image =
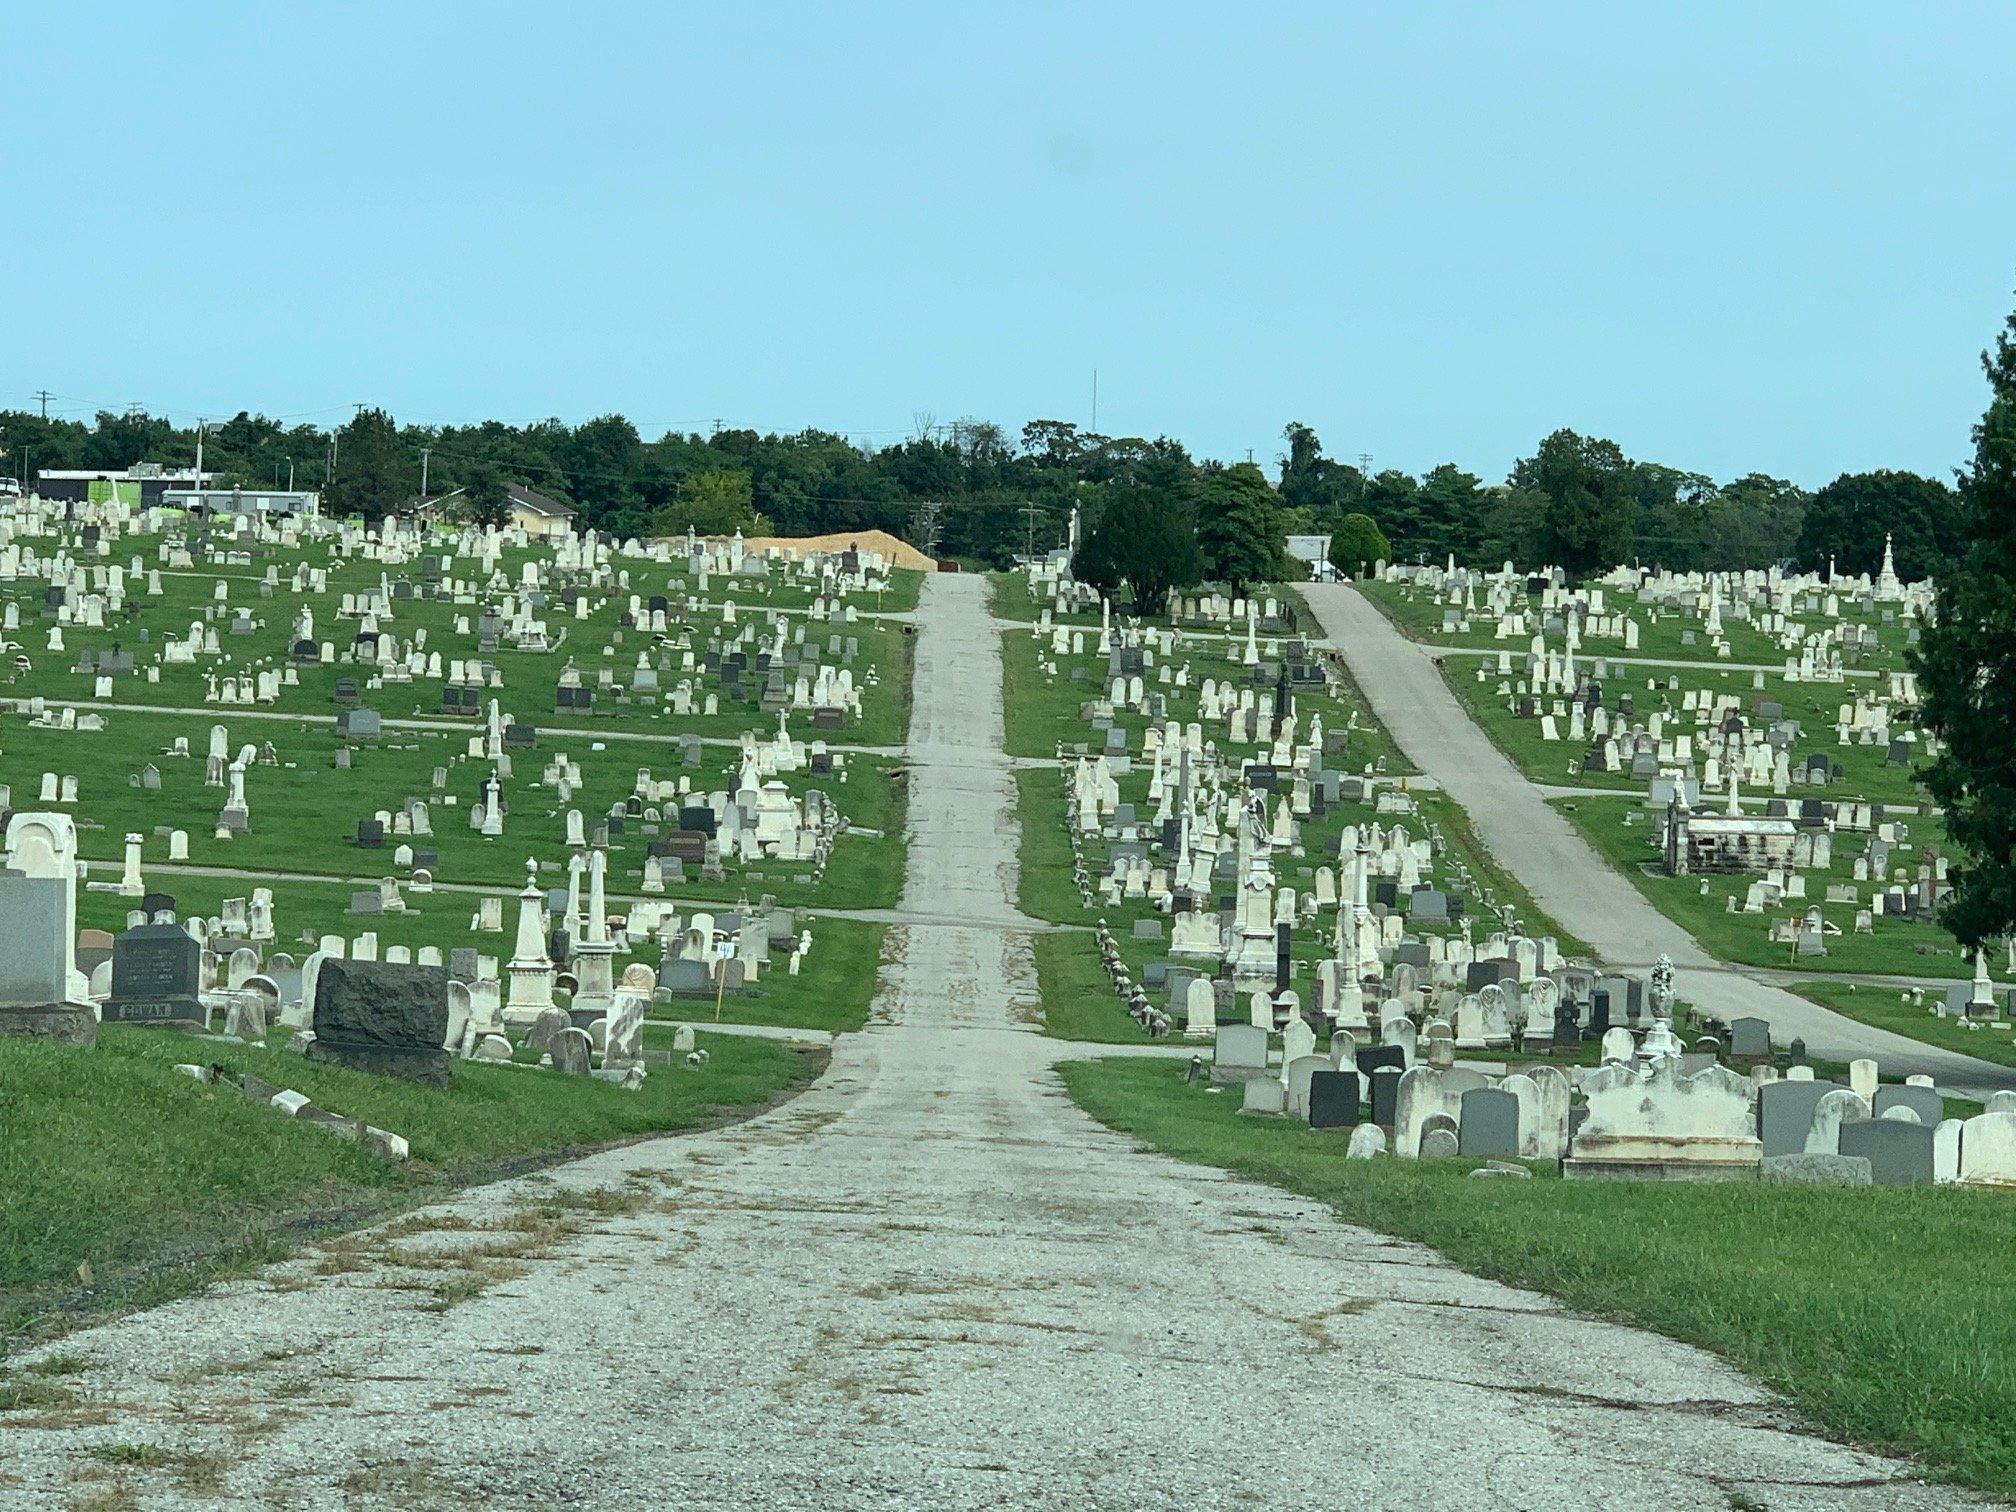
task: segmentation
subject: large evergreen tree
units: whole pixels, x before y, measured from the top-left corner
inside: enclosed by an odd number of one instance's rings
[[[1277,497],[1259,468],[1251,463],[1243,463],[1211,473],[1200,483],[1198,539],[1208,575],[1242,592],[1250,584],[1280,579],[1286,570],[1285,539]]]
[[[1943,744],[1940,753],[1923,774],[1926,785],[1944,810],[1946,829],[1961,851],[1949,872],[1954,886],[1943,914],[1947,927],[1970,947],[2016,928],[2016,742],[2009,735],[2016,722],[2016,314],[2012,314],[1984,363],[1993,394],[1975,434],[1975,455],[1959,486],[1971,519],[1963,550],[1937,572],[1937,622],[1925,631],[1914,661],[1921,683],[1920,725]]]
[[[1171,591],[1201,582],[1205,567],[1188,510],[1180,498],[1142,487],[1117,490],[1107,500],[1082,539],[1073,562],[1073,575],[1113,598],[1123,583],[1130,591],[1134,612],[1145,617],[1163,614]]]
[[[390,416],[380,409],[364,409],[338,433],[333,472],[329,488],[330,513],[358,516],[373,524],[386,516],[404,513],[415,497],[419,479],[418,455],[402,440]]]

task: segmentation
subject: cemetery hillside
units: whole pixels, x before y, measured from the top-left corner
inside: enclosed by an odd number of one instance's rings
[[[1744,566],[1391,560],[1382,521],[1350,526],[1309,567],[1282,544],[1315,439],[1298,434],[1278,485],[1246,465],[1073,498],[1053,546],[992,574],[880,534],[798,541],[411,507],[370,519],[318,495],[164,484],[151,466],[48,481],[3,505],[0,626],[12,650],[0,728],[7,961],[0,1397],[13,1484],[228,1501],[253,1484],[270,1444],[303,1483],[358,1500],[440,1497],[499,1475],[528,1504],[553,1497],[564,1455],[513,1468],[426,1422],[442,1389],[506,1395],[565,1371],[580,1414],[703,1378],[749,1424],[782,1403],[906,1466],[943,1452],[901,1404],[972,1392],[974,1363],[1061,1434],[1051,1339],[1132,1330],[1145,1252],[1159,1318],[1246,1342],[1219,1401],[1235,1429],[1276,1424],[1276,1381],[1326,1373],[1411,1415],[1475,1394],[1496,1483],[1523,1499],[1602,1464],[1625,1431],[1662,1486],[1772,1506],[1790,1484],[1933,1506],[1954,1486],[2016,1494],[2000,1284],[1971,1261],[2007,1229],[2016,1177],[2016,943],[1978,924],[1998,883],[1980,848],[1984,779],[1931,670],[1953,664],[1948,586],[1903,570],[1891,539],[1867,571],[1785,557]],[[599,1305],[603,1276],[684,1299],[666,1320],[633,1301],[591,1367],[538,1319]],[[1209,1493],[1210,1470],[1083,1460],[1065,1473],[1124,1497],[1153,1477]],[[1961,497],[1992,517],[2000,419]],[[670,1318],[745,1316],[733,1344]],[[596,1466],[616,1500],[643,1495],[630,1470]],[[1549,1449],[1516,1448],[1560,1402]],[[357,1413],[413,1424],[399,1448]]]
[[[2016,6],[1949,0],[1914,7],[1390,6],[600,6],[164,7],[113,0],[10,14],[0,447],[0,1512],[653,1512],[1217,1512],[1944,1512],[2016,1504],[2016,839]]]

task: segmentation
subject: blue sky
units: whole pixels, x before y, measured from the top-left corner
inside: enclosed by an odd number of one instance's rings
[[[250,409],[329,422],[366,399],[418,422],[628,413],[644,430],[820,426],[882,441],[910,432],[917,416],[1089,420],[1095,367],[1103,432],[1178,435],[1203,454],[1273,461],[1287,420],[1312,423],[1332,453],[1415,470],[1453,459],[1492,479],[1557,425],[1612,436],[1631,453],[1724,476],[1758,468],[1817,485],[1843,469],[1956,466],[1985,398],[1976,358],[2016,300],[2016,4],[1980,3],[1157,5],[247,5],[9,6],[0,42],[18,98],[0,157],[0,408],[48,388],[64,414],[136,402],[179,417]]]

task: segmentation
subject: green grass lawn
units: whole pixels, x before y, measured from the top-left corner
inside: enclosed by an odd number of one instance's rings
[[[1841,704],[1881,691],[1881,682],[1861,678],[1844,684],[1789,682],[1779,673],[1765,673],[1762,690],[1755,688],[1755,675],[1674,644],[1630,654],[1697,660],[1700,665],[1681,669],[1619,665],[1605,681],[1605,700],[1615,715],[1620,694],[1631,692],[1640,716],[1666,699],[1678,709],[1681,693],[1667,691],[1668,681],[1677,677],[1683,690],[1706,690],[1735,697],[1747,711],[1760,696],[1781,703],[1786,718],[1799,721],[1803,734],[1793,749],[1794,765],[1807,754],[1822,753],[1842,768],[1842,780],[1825,788],[1794,786],[1792,796],[1854,797],[1899,806],[1921,806],[1926,800],[1910,768],[1887,766],[1883,747],[1837,744],[1832,728]],[[1530,637],[1497,642],[1486,631],[1454,636],[1439,633],[1440,614],[1391,584],[1360,585],[1367,598],[1408,635],[1436,646],[1465,646],[1509,653],[1514,671],[1502,673],[1492,659],[1452,654],[1441,662],[1445,682],[1472,717],[1531,781],[1642,792],[1644,785],[1621,773],[1569,773],[1568,762],[1582,758],[1587,746],[1567,740],[1568,720],[1559,719],[1560,741],[1545,741],[1538,718],[1519,717],[1496,691],[1500,682],[1516,682],[1521,675]],[[1681,711],[1668,728],[1693,734],[1700,750],[1703,730]],[[1578,656],[1585,667],[1619,650],[1591,643]],[[1751,658],[1782,664],[1782,654]]]
[[[1854,906],[1824,902],[1826,881],[1848,879],[1847,853],[1860,844],[1852,836],[1839,836],[1833,873],[1807,872],[1810,896],[1797,906],[1801,913],[1815,906],[1843,933],[1826,938],[1827,956],[1794,958],[1792,945],[1771,943],[1766,915],[1741,913],[1740,900],[1753,878],[1747,875],[1670,877],[1654,864],[1652,841],[1660,816],[1631,799],[1581,798],[1552,801],[1585,838],[1639,889],[1646,899],[1722,959],[1744,965],[1797,969],[1823,976],[1829,973],[1865,973],[1965,979],[1972,976],[1971,960],[1961,955],[1953,938],[1938,926],[1887,918],[1876,921],[1874,935],[1853,933]],[[1730,897],[1738,898],[1738,912],[1727,911]],[[1637,816],[1631,825],[1623,823],[1627,813]]]
[[[1017,794],[1016,812],[1021,832],[1016,906],[1029,917],[1060,923],[1087,923],[1095,916],[1084,905],[1073,878],[1073,855],[1068,831],[1062,772],[1052,769],[1020,769],[1014,774]]]
[[[2009,1030],[1967,1029],[1957,1019],[1936,1017],[1927,1006],[1913,1007],[1896,987],[1814,980],[1796,984],[1791,990],[1813,1001],[1866,1024],[1999,1065],[2016,1066],[2016,1045]]]
[[[1643,605],[1635,594],[1613,588],[1605,590],[1605,611],[1626,613],[1639,622],[1640,640],[1637,649],[1626,651],[1621,637],[1591,636],[1583,640],[1584,653],[1591,656],[1631,657],[1719,664],[1701,616],[1689,609]],[[1513,648],[1523,653],[1533,635],[1499,639],[1482,599],[1467,631],[1442,629],[1444,606],[1424,591],[1405,584],[1359,581],[1356,588],[1411,638],[1432,644],[1487,650]],[[1772,638],[1731,616],[1722,624],[1733,662],[1782,667],[1787,655]],[[1904,623],[1873,624],[1879,638],[1878,650],[1844,652],[1843,666],[1878,670],[1902,668],[1908,631]],[[1832,624],[1821,615],[1800,613],[1790,616],[1810,629]],[[1563,637],[1557,632],[1549,640],[1558,650]],[[1694,645],[1683,642],[1687,631],[1695,632]]]
[[[1239,1098],[1185,1085],[1182,1063],[1109,1059],[1058,1067],[1069,1093],[1098,1120],[1179,1159],[1216,1166],[1320,1200],[1347,1221],[1430,1245],[1467,1271],[1551,1294],[1580,1311],[1640,1326],[1712,1350],[1787,1398],[1823,1430],[1873,1449],[1910,1455],[1963,1485],[2000,1496],[2016,1495],[2016,1425],[2005,1408],[2016,1388],[2016,1316],[1995,1263],[2016,1218],[2016,1197],[1995,1192],[1882,1188],[1855,1190],[1610,1182],[1468,1181],[1469,1162],[1345,1162],[1343,1135],[1238,1115]]]
[[[815,942],[799,977],[789,976],[780,952],[773,950],[772,964],[755,987],[741,995],[722,998],[721,1022],[823,1030],[835,1033],[855,1032],[866,1025],[877,986],[887,925],[848,919],[814,918],[809,925]],[[713,998],[676,1001],[652,1006],[653,1017],[705,1024],[716,1016]]]
[[[457,1061],[452,1088],[433,1090],[307,1060],[282,1049],[198,1040],[164,1031],[107,1025],[94,1052],[0,1039],[0,1085],[6,1088],[6,1117],[0,1120],[0,1328],[10,1337],[107,1308],[149,1304],[189,1292],[224,1270],[277,1259],[295,1242],[538,1163],[618,1141],[726,1121],[798,1090],[822,1069],[825,1055],[774,1041],[703,1034],[709,1065],[653,1070],[640,1092],[508,1067]],[[411,1142],[411,1162],[387,1163],[318,1128],[285,1118],[225,1085],[205,1086],[171,1070],[180,1062],[216,1063],[307,1093],[318,1105],[399,1133]]]
[[[1151,1039],[1127,1013],[1125,1002],[1115,993],[1100,962],[1095,936],[1087,931],[1041,933],[1033,937],[1032,950],[1042,1012],[1043,1032],[1051,1038],[1113,1044],[1145,1044]],[[1151,999],[1159,1002],[1162,994],[1150,993]],[[1184,1043],[1178,1037],[1163,1043]],[[1180,1036],[1180,1017],[1175,1028]]]
[[[1854,798],[1906,809],[1928,802],[1910,768],[1885,765],[1885,747],[1837,744],[1832,725],[1842,703],[1871,688],[1789,683],[1767,675],[1763,692],[1754,691],[1752,674],[1707,666],[1698,671],[1661,672],[1659,691],[1648,690],[1646,669],[1622,669],[1606,683],[1606,700],[1615,716],[1619,694],[1630,692],[1640,716],[1666,698],[1677,710],[1668,730],[1694,735],[1697,765],[1704,755],[1704,728],[1679,706],[1685,691],[1703,689],[1736,697],[1747,710],[1759,696],[1781,702],[1786,718],[1800,721],[1803,733],[1791,750],[1795,772],[1807,755],[1822,754],[1841,769],[1841,779],[1821,787],[1791,784],[1787,798],[1820,797],[1832,801]],[[1557,715],[1558,741],[1546,741],[1539,718],[1519,716],[1497,690],[1501,683],[1516,683],[1520,672],[1500,673],[1492,663],[1480,681],[1478,659],[1450,656],[1441,661],[1445,681],[1472,717],[1530,780],[1559,785],[1607,787],[1642,792],[1646,784],[1622,772],[1569,772],[1569,763],[1583,758],[1589,744],[1568,739],[1569,720]],[[1680,677],[1682,691],[1666,691],[1665,677]],[[1552,711],[1555,700],[1548,697],[1543,706]]]
[[[668,748],[627,741],[596,752],[585,741],[543,736],[539,750],[519,757],[503,790],[508,810],[504,836],[486,839],[467,822],[491,764],[466,756],[465,733],[402,732],[354,750],[350,769],[334,768],[338,739],[327,725],[112,712],[102,732],[59,731],[8,720],[0,756],[0,780],[11,784],[16,806],[31,805],[47,771],[78,776],[79,852],[94,862],[119,863],[128,832],[143,836],[143,865],[167,861],[169,831],[185,831],[189,864],[252,871],[277,870],[357,878],[403,875],[392,859],[401,838],[387,832],[384,847],[368,850],[354,844],[357,823],[414,799],[427,803],[433,835],[408,842],[439,854],[434,880],[521,888],[527,858],[537,858],[565,885],[565,809],[578,809],[590,823],[634,793],[639,767],[662,779],[689,775],[698,793],[735,787],[740,759],[732,748],[706,747],[703,767],[688,772]],[[674,895],[732,899],[745,889],[793,904],[816,901],[831,907],[889,907],[901,891],[903,798],[891,759],[855,753],[831,777],[796,771],[783,780],[794,795],[821,788],[853,824],[883,836],[842,835],[818,885],[795,883],[810,863],[729,861],[721,884],[681,883]],[[204,752],[211,724],[225,725],[231,746],[272,744],[280,764],[247,768],[250,831],[223,841],[212,834],[225,790],[204,786]],[[634,824],[610,842],[609,890],[636,893],[650,839]],[[565,806],[539,779],[546,761],[563,752],[579,763],[583,780]],[[160,773],[160,789],[147,792],[130,781],[150,761]],[[193,757],[164,756],[176,736],[189,736]],[[446,769],[446,786],[433,788],[435,769]]]
[[[39,580],[0,585],[0,601],[18,601],[30,671],[0,673],[0,694],[95,702],[92,677],[74,669],[78,652],[134,647],[143,628],[156,641],[182,634],[214,606],[246,611],[253,622],[250,634],[227,634],[228,619],[218,624],[218,652],[191,665],[161,666],[150,682],[143,649],[134,673],[116,676],[111,701],[203,711],[209,679],[287,663],[295,610],[305,604],[315,613],[315,640],[331,642],[339,660],[352,643],[359,624],[337,618],[341,593],[377,590],[384,565],[312,548],[271,556],[282,578],[269,599],[253,577],[209,570],[163,574],[161,595],[144,594],[144,579],[128,595],[130,613],[99,629],[66,625],[62,651],[47,650]],[[668,673],[665,688],[692,678],[700,695],[719,694],[717,713],[672,716],[665,695],[641,695],[620,703],[612,692],[599,692],[593,710],[556,715],[554,688],[570,661],[592,687],[606,665],[626,688],[639,651],[653,649],[650,635],[619,626],[630,595],[619,591],[600,599],[583,619],[550,605],[545,615],[555,650],[525,653],[507,645],[486,656],[502,673],[504,685],[489,692],[507,713],[542,727],[561,725],[666,736],[677,733],[732,737],[752,721],[773,730],[776,718],[730,698],[717,677],[696,670]],[[826,661],[840,666],[848,638],[856,641],[853,675],[863,707],[834,738],[860,744],[898,743],[906,724],[908,626],[865,619],[852,624],[816,622],[786,613],[780,622],[787,643],[819,646]],[[716,578],[704,594],[684,570],[638,558],[620,558],[638,597],[663,592],[673,599],[671,636],[698,651],[722,626],[717,608],[683,609],[689,593],[710,606],[733,600],[741,610],[737,626],[758,625],[763,649],[774,649],[777,630],[761,617],[764,610],[799,610],[811,601],[812,589]],[[445,661],[477,653],[474,636],[456,631],[458,621],[473,622],[493,596],[485,593],[459,604],[447,598],[396,600],[386,628],[405,645],[421,630]],[[332,717],[335,683],[346,676],[364,683],[378,669],[335,661],[298,669],[296,685],[280,688],[273,710]],[[467,726],[439,715],[443,677],[418,676],[363,692],[362,702],[387,717],[438,720],[445,730]],[[319,596],[295,594],[290,580],[296,562],[328,568],[330,592]],[[124,564],[135,554],[149,559],[160,542],[135,539],[115,558]],[[788,716],[795,734],[810,736],[811,711],[794,709]],[[856,595],[848,602],[873,613],[873,596]],[[465,561],[448,565],[450,574],[476,570]]]

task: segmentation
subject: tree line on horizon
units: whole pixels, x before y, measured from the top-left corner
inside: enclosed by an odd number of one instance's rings
[[[1729,481],[1628,457],[1615,442],[1558,429],[1494,485],[1450,462],[1416,476],[1394,468],[1370,472],[1328,455],[1311,426],[1289,423],[1277,476],[1270,481],[1257,465],[1195,458],[1177,439],[1102,436],[1063,420],[1031,420],[1014,437],[993,422],[963,420],[871,449],[829,431],[670,433],[648,441],[622,415],[524,425],[406,426],[368,407],[335,430],[244,413],[204,428],[204,464],[227,486],[320,488],[330,511],[372,518],[408,511],[421,494],[423,450],[430,494],[454,493],[463,514],[484,523],[504,518],[506,483],[519,483],[574,507],[578,525],[623,537],[684,532],[807,535],[874,529],[914,539],[922,503],[935,503],[937,553],[995,567],[1062,543],[1073,506],[1083,511],[1089,580],[1157,581],[1196,572],[1239,583],[1292,574],[1279,545],[1287,534],[1333,534],[1338,564],[1354,571],[1375,560],[1558,565],[1581,574],[1631,560],[1682,570],[1724,570],[1781,563],[1873,574],[1893,533],[1900,573],[1921,577],[1956,550],[1967,525],[1962,497],[1944,481],[1898,470],[1845,474],[1815,492],[1757,472]],[[145,413],[100,412],[90,423],[0,410],[5,471],[194,464],[196,431]],[[1142,552],[1153,542],[1171,557],[1148,570]]]

